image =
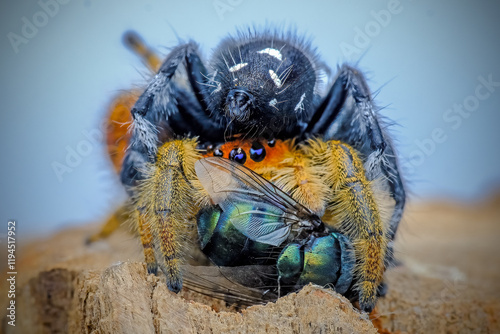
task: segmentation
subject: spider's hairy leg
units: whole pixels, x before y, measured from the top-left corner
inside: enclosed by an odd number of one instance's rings
[[[132,31],[126,31],[123,36],[123,41],[126,46],[141,58],[144,63],[153,71],[157,71],[161,64],[161,60],[152,48],[148,46],[140,36],[136,32]]]
[[[156,275],[158,266],[154,252],[153,245],[153,237],[151,229],[152,227],[148,222],[148,218],[145,214],[141,214],[141,212],[137,208],[134,212],[133,219],[136,224],[139,234],[143,250],[146,263],[147,269],[148,274],[152,274]]]
[[[343,78],[348,92],[348,96],[343,114],[334,124],[330,131],[335,132],[333,138],[347,142],[364,156],[363,161],[368,179],[373,180],[379,178],[385,187],[390,193],[395,202],[390,221],[388,233],[391,244],[401,220],[406,199],[405,189],[400,174],[396,153],[391,139],[385,130],[383,121],[378,113],[378,109],[374,104],[368,85],[361,71],[343,64],[339,75]],[[388,258],[386,263],[391,264],[392,259]],[[391,252],[388,256],[393,257]]]
[[[106,141],[109,156],[117,173],[119,173],[121,168],[126,150],[130,140],[130,133],[128,129],[132,121],[131,111],[141,93],[136,90],[131,90],[122,92],[114,98],[110,106],[107,119],[106,130]],[[156,72],[161,64],[160,59],[156,54],[142,39],[138,34],[132,31],[128,31],[123,35],[124,44],[140,57],[150,70]]]
[[[132,120],[130,143],[124,158],[121,173],[121,181],[131,196],[135,196],[132,189],[144,176],[141,170],[147,162],[154,163],[157,155],[158,147],[162,142],[173,139],[173,133],[189,133],[206,123],[205,111],[195,104],[201,101],[195,101],[187,96],[181,95],[182,90],[175,81],[178,67],[186,60],[188,69],[199,75],[205,71],[196,52],[196,45],[191,43],[175,47],[162,64],[158,72],[150,82],[145,90],[140,96],[131,110]],[[171,128],[181,123],[185,126],[180,131],[176,132]],[[200,87],[196,86],[194,90]]]
[[[136,205],[139,212],[138,223],[148,268],[154,270],[154,257],[152,253],[156,252],[156,260],[160,268],[166,276],[168,289],[177,293],[182,287],[182,274],[179,269],[182,261],[182,248],[185,243],[189,227],[188,216],[193,212],[195,191],[191,181],[195,179],[194,164],[200,157],[196,149],[197,141],[193,139],[167,141],[158,150],[156,163],[147,165],[145,173],[146,177],[137,187],[137,194]]]
[[[106,119],[105,128],[105,138],[108,155],[117,174],[119,174],[121,169],[127,146],[129,145],[130,137],[129,126],[132,122],[131,110],[140,94],[138,90],[124,91],[115,96],[110,104]],[[125,45],[141,58],[144,63],[148,66],[150,70],[157,71],[161,63],[160,59],[157,55],[143,40],[138,34],[132,31],[129,31],[124,34],[123,39]],[[107,220],[101,228],[99,232],[94,234],[87,239],[87,243],[92,243],[108,237],[126,221],[128,220],[129,210],[125,204],[114,212]]]
[[[145,254],[150,270],[154,271],[153,254],[158,265],[167,277],[167,283],[169,290],[177,292],[182,288],[182,276],[179,270],[179,263],[183,257],[180,246],[184,245],[183,239],[188,232],[187,219],[191,208],[194,203],[191,179],[195,177],[194,170],[194,161],[199,158],[196,150],[197,140],[191,139],[176,140],[181,136],[199,132],[203,140],[211,139],[214,132],[217,138],[217,127],[210,118],[210,113],[206,108],[205,83],[206,70],[198,54],[197,46],[193,41],[172,49],[131,110],[132,119],[131,134],[121,170],[121,181],[134,203],[141,224],[137,225],[140,233],[142,229]],[[184,73],[187,77],[191,87],[183,85]],[[184,67],[185,71],[177,70]]]
[[[100,231],[90,236],[86,241],[87,244],[90,244],[100,240],[105,239],[111,235],[115,231],[126,221],[129,219],[129,208],[125,205],[119,208],[109,217],[101,228]]]
[[[130,136],[129,127],[132,122],[132,116],[131,111],[138,98],[142,94],[136,89],[122,92],[113,99],[108,112],[106,128],[106,142],[109,156],[117,173],[119,173],[121,168],[127,147],[130,141]],[[150,70],[157,72],[161,63],[159,58],[156,54],[142,39],[138,34],[132,31],[128,31],[123,35],[124,44],[140,57]]]
[[[316,166],[320,166],[325,180],[331,187],[331,196],[327,209],[337,221],[338,228],[350,237],[354,245],[356,260],[355,274],[360,305],[362,310],[369,312],[374,308],[377,294],[377,289],[381,282],[384,270],[384,261],[387,245],[387,237],[384,225],[371,183],[366,177],[363,164],[355,150],[348,145],[339,141],[332,140],[327,142],[323,142],[319,141],[310,141],[311,149],[310,153]]]
[[[389,243],[388,247],[391,251],[387,252],[386,265],[391,265],[395,262],[392,256],[393,240],[402,217],[406,196],[403,182],[399,171],[397,157],[390,137],[387,133],[383,122],[373,101],[372,95],[363,73],[356,68],[343,64],[339,69],[336,79],[327,95],[311,119],[305,131],[306,135],[323,136],[324,140],[335,139],[347,143],[361,154],[368,181],[378,180],[379,185],[390,194],[394,202],[388,231]]]

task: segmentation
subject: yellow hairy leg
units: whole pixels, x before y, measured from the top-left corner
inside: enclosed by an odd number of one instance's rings
[[[154,254],[153,243],[154,242],[152,232],[152,228],[145,214],[141,214],[138,210],[134,210],[134,218],[137,223],[137,226],[143,248],[148,273],[156,275],[157,271],[157,262]]]
[[[92,243],[102,239],[104,239],[111,235],[111,234],[121,226],[121,224],[128,220],[129,216],[129,211],[126,206],[122,206],[113,213],[107,220],[99,232],[94,234],[87,239],[87,243]]]
[[[189,229],[188,217],[194,211],[194,189],[191,183],[196,177],[194,169],[194,162],[201,157],[196,149],[197,142],[193,139],[167,141],[158,150],[156,163],[148,166],[146,172],[146,178],[138,188],[137,208],[140,212],[139,226],[148,227],[153,241],[153,250],[159,250],[155,255],[158,265],[166,276],[168,289],[177,293],[182,287],[182,274],[179,266],[182,260],[182,253],[181,246],[184,242]],[[145,248],[146,261],[148,261],[148,256]],[[146,243],[149,236],[145,233]]]
[[[357,288],[359,292],[359,302],[362,310],[369,312],[375,307],[377,289],[382,279],[384,270],[384,261],[387,245],[386,232],[381,217],[379,208],[375,199],[371,184],[366,178],[363,165],[355,150],[348,145],[334,140],[326,142],[316,140],[310,142],[310,150],[309,154],[326,182],[331,185],[330,202],[327,209],[335,219],[340,230],[348,235],[353,242],[356,259],[355,276],[357,280]]]
[[[124,35],[124,41],[127,47],[128,47],[141,58],[146,65],[154,72],[158,70],[161,64],[161,60],[156,54],[142,39],[139,35],[134,32],[130,31]]]

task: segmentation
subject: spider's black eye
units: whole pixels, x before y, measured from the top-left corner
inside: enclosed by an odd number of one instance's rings
[[[213,154],[214,154],[214,156],[218,157],[222,157],[223,155],[223,151],[219,149],[216,149]]]
[[[265,148],[264,147],[261,143],[257,142],[254,142],[250,150],[250,158],[256,162],[260,162],[265,158],[266,154]]]
[[[238,148],[232,150],[229,155],[229,159],[237,162],[241,164],[244,164],[246,160],[246,155],[244,151],[240,148]]]
[[[276,143],[275,139],[272,139],[268,141],[268,146],[270,147],[274,147]]]

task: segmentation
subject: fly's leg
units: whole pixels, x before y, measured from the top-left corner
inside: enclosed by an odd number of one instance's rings
[[[379,206],[373,193],[371,183],[366,177],[363,164],[356,151],[346,144],[339,141],[332,140],[327,142],[317,141],[310,141],[311,149],[310,155],[313,159],[314,165],[322,166],[324,181],[331,186],[330,200],[327,209],[338,223],[337,227],[351,239],[354,246],[356,261],[354,273],[357,282],[355,287],[359,293],[359,302],[362,310],[369,312],[374,308],[377,295],[377,289],[381,282],[384,270],[384,261],[387,245],[387,234],[380,213]]]
[[[201,157],[196,150],[197,141],[193,139],[168,141],[158,149],[156,162],[147,166],[145,173],[146,178],[137,187],[138,197],[136,201],[136,205],[139,212],[138,223],[149,273],[154,272],[156,262],[166,276],[167,286],[171,291],[178,292],[182,287],[182,274],[180,270],[180,265],[182,261],[182,247],[185,246],[189,227],[188,217],[194,210],[194,202],[195,191],[190,181],[196,178],[194,170],[194,162]]]

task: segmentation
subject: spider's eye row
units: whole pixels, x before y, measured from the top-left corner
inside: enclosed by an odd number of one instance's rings
[[[266,151],[264,147],[261,143],[257,142],[255,142],[250,149],[250,157],[253,161],[257,162],[261,162],[265,157],[266,155]]]
[[[214,156],[218,157],[222,157],[223,155],[223,151],[219,149],[216,149],[213,154],[214,154]]]
[[[229,159],[239,163],[242,164],[244,164],[246,160],[246,153],[240,148],[236,148],[232,150],[229,155]]]

